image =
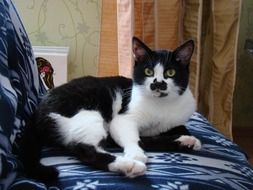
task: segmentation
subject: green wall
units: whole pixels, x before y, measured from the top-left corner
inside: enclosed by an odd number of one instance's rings
[[[236,86],[235,91],[234,101],[233,122],[234,127],[253,127],[253,69],[253,54],[250,54],[245,48],[245,43],[246,39],[250,39],[253,41],[253,0],[243,0],[242,3],[241,19],[239,37],[238,51],[237,72]]]
[[[33,46],[34,45],[59,46],[66,46],[70,47],[70,55],[68,71],[68,78],[70,79],[85,75],[96,75],[97,73],[99,39],[101,0],[25,0],[13,0],[20,15]]]

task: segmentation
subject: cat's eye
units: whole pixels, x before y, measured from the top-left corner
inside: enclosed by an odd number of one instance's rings
[[[176,73],[177,72],[173,69],[168,69],[165,73],[165,77],[173,77]]]
[[[154,71],[152,69],[148,68],[147,67],[144,71],[146,76],[153,76],[154,75]]]

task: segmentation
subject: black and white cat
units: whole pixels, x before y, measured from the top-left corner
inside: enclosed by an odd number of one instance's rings
[[[40,104],[34,116],[33,125],[27,132],[23,143],[27,145],[23,150],[22,155],[24,155],[23,159],[27,174],[35,178],[46,179],[52,177],[56,177],[58,173],[54,168],[40,164],[40,148],[45,144],[60,146],[73,153],[83,162],[91,165],[97,168],[122,173],[131,178],[145,174],[146,168],[147,156],[145,155],[144,150],[160,151],[165,150],[184,150],[191,149],[198,150],[202,147],[199,140],[190,134],[184,126],[185,122],[188,120],[195,110],[195,101],[191,92],[188,86],[189,76],[189,64],[194,48],[194,42],[191,40],[186,42],[173,51],[162,50],[154,51],[149,48],[141,41],[133,36],[132,46],[135,62],[133,70],[133,80],[119,76],[98,78],[89,76],[73,80],[68,83],[54,89],[50,91],[46,98]],[[119,146],[123,148],[124,154],[120,157],[106,151],[103,147],[103,142],[105,142],[109,135]]]

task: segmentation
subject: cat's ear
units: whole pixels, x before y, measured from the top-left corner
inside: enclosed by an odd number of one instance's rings
[[[146,54],[148,54],[152,52],[152,50],[147,47],[143,42],[136,37],[133,37],[132,40],[132,49],[134,58],[136,62],[140,62],[144,59]]]
[[[174,53],[176,61],[181,62],[183,64],[188,65],[190,62],[190,60],[194,50],[194,41],[192,40],[188,40],[190,41],[187,41],[177,48],[176,49],[173,53]]]

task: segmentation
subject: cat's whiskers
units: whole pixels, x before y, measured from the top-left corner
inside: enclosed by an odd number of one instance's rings
[[[126,98],[127,96],[129,99],[132,92],[132,88],[128,88],[123,91],[125,92],[122,92],[122,98]]]
[[[180,94],[184,92],[185,92],[188,87],[189,86],[184,87],[180,86],[182,87],[178,88],[178,93]]]

